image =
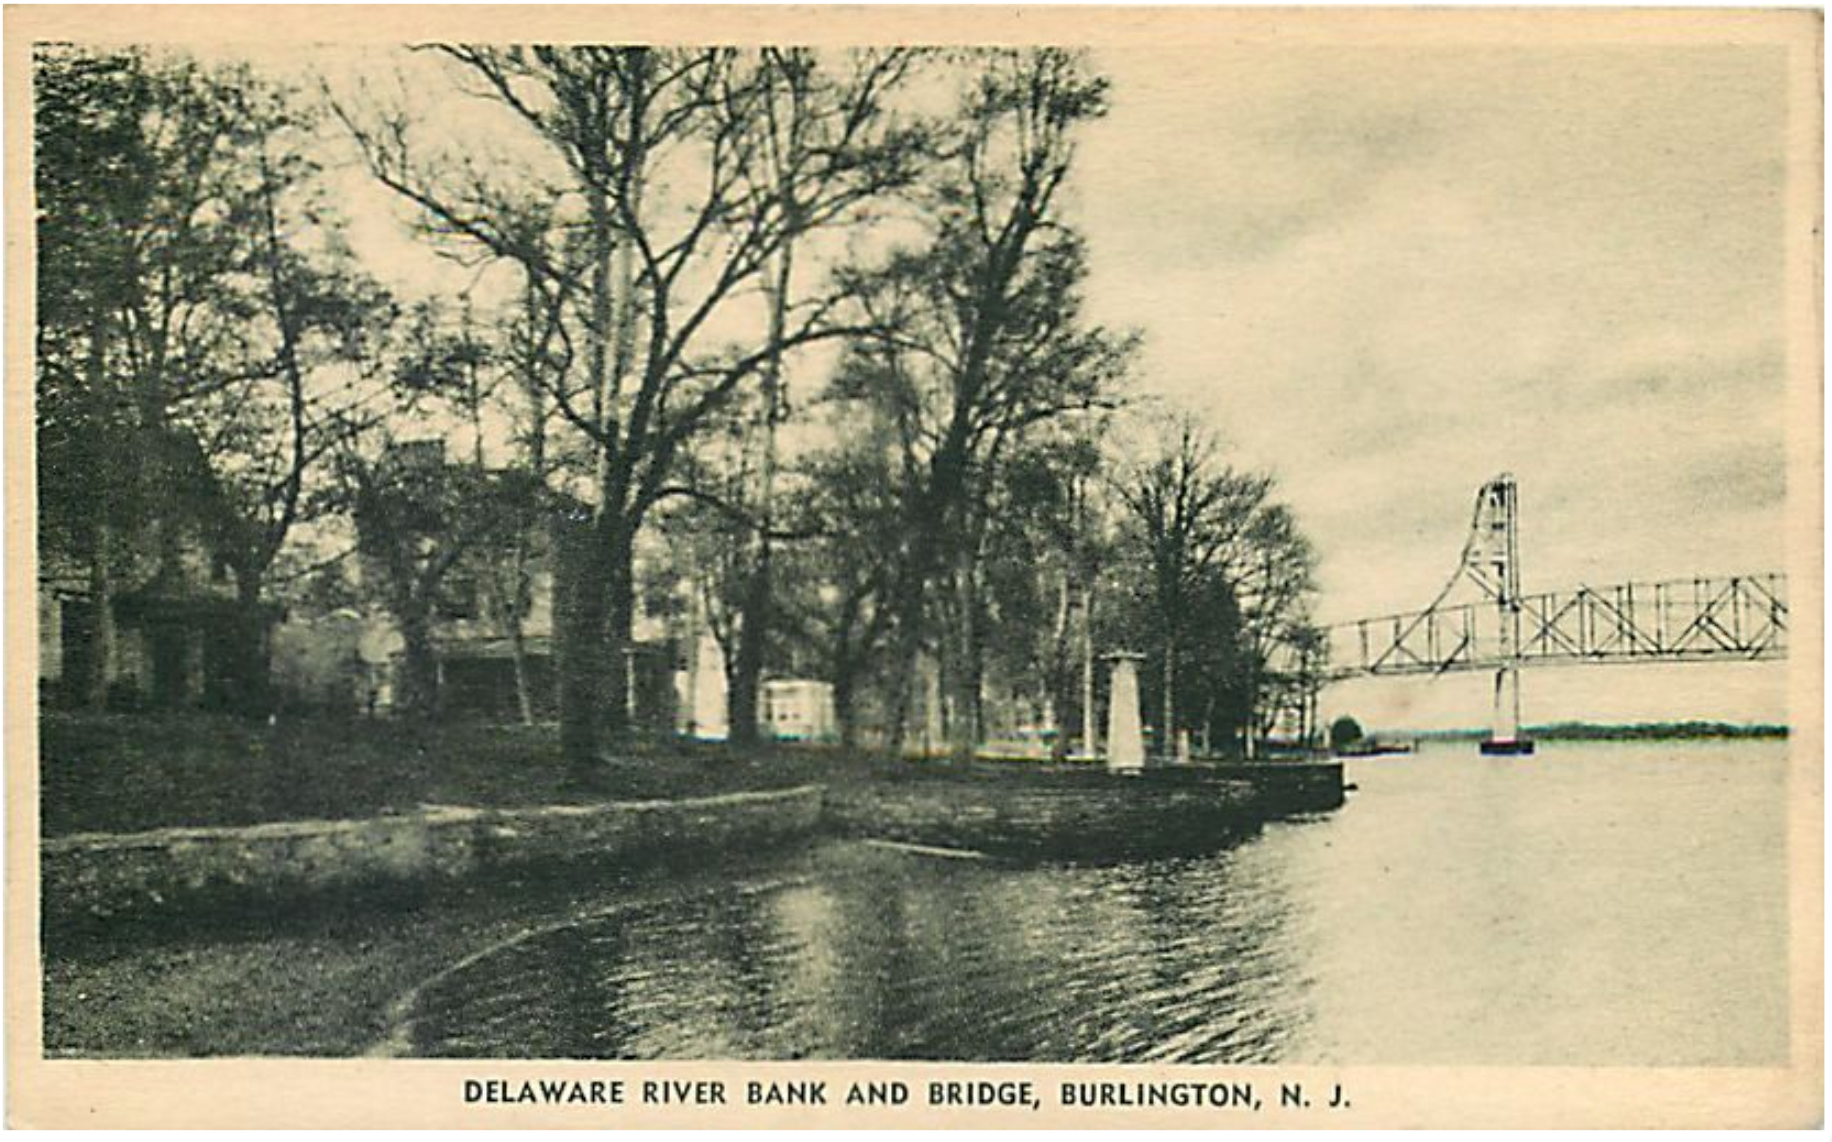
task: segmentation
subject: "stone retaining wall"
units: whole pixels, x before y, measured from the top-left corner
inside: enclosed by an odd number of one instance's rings
[[[1215,769],[1219,776],[1252,784],[1256,804],[1267,814],[1306,813],[1332,810],[1342,806],[1345,798],[1344,767],[1341,761],[1269,761],[1265,762],[1232,762],[1216,764]]]
[[[786,790],[740,793],[697,799],[506,809],[430,806],[413,813],[359,820],[279,822],[246,827],[174,828],[134,834],[80,834],[44,840],[41,850],[42,897],[50,912],[102,917],[184,898],[226,893],[286,897],[332,889],[450,881],[489,868],[549,861],[647,858],[669,854],[702,855],[736,844],[763,846],[812,833],[821,825],[822,787],[811,785]]]
[[[838,831],[851,835],[1015,857],[1124,859],[1163,853],[1193,853],[1226,842],[1259,819],[1250,811],[1255,791],[1249,782],[1218,779],[1207,770],[1164,768],[1121,777],[1098,769],[1015,772],[998,778],[967,773],[948,779],[924,779],[883,782],[861,788],[835,788],[829,796],[828,817]]]
[[[824,803],[837,832],[994,852],[1128,851],[1142,840],[1172,846],[1225,835],[1266,816],[1334,809],[1344,800],[1341,763],[1237,763],[1151,771],[1143,778],[1119,779],[1097,770],[1051,774],[991,769],[940,770],[919,779],[840,785],[828,796],[820,785],[693,799],[505,809],[427,806],[413,813],[358,820],[277,822],[246,827],[176,828],[133,834],[80,834],[46,840],[41,847],[42,898],[49,916],[106,917],[148,906],[227,895],[289,900],[324,891],[434,884],[497,868],[578,861],[630,862],[668,856],[690,860],[811,835],[822,827]]]

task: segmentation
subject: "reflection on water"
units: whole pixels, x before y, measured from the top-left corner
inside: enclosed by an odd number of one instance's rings
[[[1786,1058],[1785,749],[1777,744],[1548,745],[1535,759],[1481,759],[1466,745],[1354,764],[1360,794],[1332,816],[1275,825],[1231,850],[1188,859],[1096,866],[1019,866],[941,858],[840,841],[763,859],[741,881],[696,881],[660,900],[602,901],[593,916],[531,935],[428,982],[413,1009],[413,1043],[423,1054],[539,1057],[802,1058],[1223,1062],[1759,1064]]]

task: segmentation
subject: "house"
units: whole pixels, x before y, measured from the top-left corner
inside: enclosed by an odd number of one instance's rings
[[[430,613],[440,716],[501,722],[521,720],[525,695],[528,713],[537,721],[553,720],[558,715],[552,543],[546,527],[534,526],[518,538],[468,551],[442,577]],[[396,713],[404,665],[404,644],[398,620],[376,601],[386,596],[382,571],[369,557],[351,561],[347,573],[356,592],[370,603],[316,615],[294,614],[275,633],[275,672],[286,703],[294,707],[384,716]],[[678,693],[682,644],[667,623],[640,620],[633,645],[627,651],[628,681],[622,696],[638,729],[651,734],[676,733],[683,705]]]
[[[279,608],[240,602],[229,566],[212,544],[202,504],[215,482],[192,441],[173,432],[162,476],[175,488],[162,515],[144,521],[132,535],[113,537],[105,577],[98,576],[91,556],[63,549],[56,541],[40,542],[37,590],[40,701],[75,708],[91,704],[98,689],[115,709],[161,708],[244,709],[265,701],[270,636]],[[97,593],[108,601],[104,614]]]
[[[261,606],[251,629],[248,613],[232,598],[225,598],[181,581],[158,580],[112,596],[112,655],[102,647],[96,601],[90,591],[41,577],[38,596],[40,699],[48,704],[75,707],[87,704],[98,673],[111,708],[183,708],[228,709],[240,705],[251,691],[249,669],[266,672],[266,642],[278,609]]]

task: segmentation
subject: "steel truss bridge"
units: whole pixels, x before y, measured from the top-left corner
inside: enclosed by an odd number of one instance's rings
[[[1532,594],[1519,590],[1518,490],[1512,475],[1502,474],[1480,488],[1459,565],[1435,600],[1422,610],[1358,620],[1329,627],[1321,644],[1287,667],[1320,683],[1370,676],[1414,676],[1479,671],[1494,673],[1493,725],[1484,752],[1531,752],[1531,745],[1520,736],[1519,671],[1526,667],[1579,664],[1762,661],[1786,658],[1788,619],[1786,576],[1773,573],[1665,580]],[[1450,602],[1459,587],[1474,587],[1473,601]]]
[[[1761,661],[1787,657],[1787,614],[1785,575],[1772,574],[1671,580],[1527,595],[1519,598],[1517,616],[1497,614],[1493,603],[1470,603],[1356,621],[1331,627],[1326,677],[1396,676],[1499,669],[1506,665],[1500,628],[1505,620],[1518,622],[1516,665],[1742,660]]]

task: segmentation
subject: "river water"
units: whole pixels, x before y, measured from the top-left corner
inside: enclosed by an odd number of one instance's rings
[[[556,1058],[837,1058],[1236,1063],[1749,1065],[1780,1064],[1787,1056],[1786,745],[1768,742],[1545,743],[1532,759],[1479,758],[1472,743],[1433,744],[1415,755],[1352,761],[1350,803],[1333,814],[1272,824],[1227,850],[1195,858],[1105,865],[1019,865],[918,854],[851,840],[760,858],[742,874],[695,879],[656,899],[607,899],[453,967],[421,988],[407,1033],[416,1054]]]

